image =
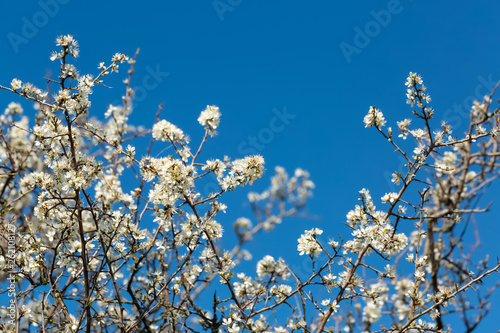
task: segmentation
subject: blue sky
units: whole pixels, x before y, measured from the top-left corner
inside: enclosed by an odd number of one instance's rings
[[[400,168],[400,162],[390,146],[374,129],[365,129],[362,120],[371,105],[375,105],[383,111],[390,126],[395,127],[395,122],[411,116],[410,109],[405,103],[404,81],[409,71],[420,73],[429,89],[437,120],[445,119],[457,127],[454,133],[461,134],[459,126],[465,124],[464,112],[469,109],[474,98],[482,98],[499,79],[500,23],[498,16],[500,5],[497,1],[433,1],[429,0],[351,1],[306,1],[292,0],[258,1],[236,0],[196,1],[95,1],[55,0],[51,1],[12,1],[1,4],[1,49],[0,84],[8,85],[13,77],[45,87],[43,76],[58,69],[49,59],[56,35],[71,34],[79,41],[81,53],[75,64],[82,73],[97,73],[97,63],[109,60],[116,51],[131,55],[140,48],[132,85],[139,90],[133,117],[134,123],[151,126],[159,103],[164,102],[163,117],[178,125],[196,141],[203,133],[195,119],[207,104],[219,106],[222,113],[220,135],[207,143],[206,157],[241,157],[252,149],[266,157],[267,178],[257,183],[256,189],[264,189],[275,165],[285,166],[291,173],[296,166],[308,170],[317,186],[307,211],[321,219],[295,220],[253,243],[277,256],[296,251],[296,240],[304,229],[316,226],[333,235],[346,235],[345,215],[357,202],[357,191],[364,187],[370,189],[375,199],[393,189],[387,175]],[[488,215],[478,218],[485,253],[489,250],[492,259],[499,255],[496,239],[500,233],[498,201]],[[121,81],[126,73],[124,68],[106,83],[114,88],[97,87],[93,97],[93,112],[101,118],[108,103],[118,100],[123,92]],[[236,217],[249,214],[249,207],[241,204],[247,193],[247,189],[233,192],[228,197],[228,224]],[[491,315],[484,323],[483,332],[497,328]],[[496,183],[485,200],[492,200],[500,194]],[[280,248],[269,245],[277,234],[283,240]],[[4,92],[0,100],[5,106],[14,97]],[[500,306],[497,301],[491,311],[498,314]]]

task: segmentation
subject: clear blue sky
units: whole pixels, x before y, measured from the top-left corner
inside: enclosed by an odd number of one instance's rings
[[[433,1],[429,0],[373,1],[282,0],[266,1],[232,0],[202,1],[100,1],[57,0],[44,2],[28,1],[4,1],[0,7],[1,49],[0,84],[8,85],[13,77],[45,87],[43,76],[58,69],[49,59],[56,35],[71,34],[80,42],[81,55],[75,63],[81,73],[97,73],[97,63],[109,60],[116,51],[130,55],[141,48],[132,85],[138,86],[142,95],[135,108],[133,121],[151,127],[159,103],[164,102],[164,117],[176,124],[196,140],[202,134],[196,118],[208,103],[218,105],[222,113],[220,135],[208,143],[206,156],[219,157],[226,155],[235,158],[253,150],[265,156],[268,178],[276,165],[284,165],[291,173],[296,166],[309,170],[317,187],[308,209],[311,214],[319,216],[320,220],[293,220],[273,233],[283,240],[280,248],[269,245],[274,237],[264,236],[253,243],[278,257],[296,251],[296,240],[304,229],[316,226],[325,230],[325,234],[346,235],[345,215],[357,202],[357,191],[364,187],[370,189],[376,199],[393,188],[386,175],[399,168],[400,163],[392,149],[374,129],[365,129],[362,120],[371,105],[375,105],[383,111],[390,126],[411,115],[405,100],[404,81],[409,71],[420,73],[429,89],[437,120],[446,119],[453,125],[465,124],[463,113],[469,109],[473,98],[486,94],[500,77],[500,3],[496,1]],[[494,259],[500,252],[497,241],[500,230],[499,199],[491,214],[478,219],[483,242]],[[115,88],[97,87],[94,91],[92,112],[101,117],[107,105],[121,96],[125,71],[122,66],[122,71],[107,83]],[[225,229],[230,231],[231,219],[249,213],[248,207],[240,203],[247,193],[247,189],[233,192],[227,199],[229,208]],[[498,329],[494,316],[500,312],[498,300],[481,331],[488,332]],[[14,96],[4,92],[0,98],[4,107]],[[283,123],[275,120],[277,112],[290,114]],[[488,199],[499,197],[500,192],[496,183]],[[256,189],[264,189],[267,179],[256,183]]]

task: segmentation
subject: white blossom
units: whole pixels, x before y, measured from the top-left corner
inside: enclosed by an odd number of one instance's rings
[[[207,105],[206,109],[202,111],[198,119],[198,121],[201,125],[205,127],[209,134],[212,136],[216,135],[216,130],[219,125],[220,121],[220,117],[221,115],[218,107],[216,106],[209,106]]]

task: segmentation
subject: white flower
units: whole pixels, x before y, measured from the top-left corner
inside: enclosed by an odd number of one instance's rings
[[[336,300],[335,300],[331,303],[330,307],[332,308],[333,312],[339,312],[339,308],[340,306],[338,305]]]
[[[257,273],[260,278],[262,278],[266,276],[267,275],[271,275],[276,272],[277,264],[275,260],[272,256],[268,255],[267,254],[264,258],[257,263]]]
[[[393,203],[397,198],[398,194],[393,192],[389,193],[386,193],[381,199],[383,203],[387,203],[388,202]]]
[[[16,78],[14,78],[11,83],[11,87],[14,91],[15,90],[21,89],[22,85],[22,81]]]
[[[234,223],[234,228],[239,228],[248,229],[252,227],[252,223],[250,219],[243,217],[239,217]]]
[[[210,135],[211,136],[213,136],[217,134],[216,130],[220,122],[220,118],[221,114],[218,107],[216,106],[209,106],[207,105],[206,109],[202,111],[198,119],[198,122],[203,126],[204,126]]]
[[[427,137],[427,132],[426,132],[422,129],[421,128],[417,128],[417,129],[409,131],[416,140],[420,140]]]
[[[230,327],[228,327],[228,332],[231,333],[236,333],[240,331],[240,328],[237,323],[235,323]]]
[[[467,172],[465,179],[468,182],[474,180],[476,178],[477,174],[475,171],[471,171]]]
[[[373,106],[371,106],[369,111],[367,115],[364,118],[365,127],[370,127],[374,125],[377,127],[381,127],[385,125],[386,122],[382,112],[378,109],[377,109]]]
[[[273,285],[270,289],[271,294],[272,294],[279,298],[280,300],[286,298],[292,291],[292,287],[288,285],[282,284],[278,286],[277,285]]]
[[[339,305],[338,305],[336,300],[335,299],[332,303],[330,299],[326,299],[321,302],[321,305],[326,306],[328,306],[332,308],[333,312],[339,312]]]
[[[415,158],[423,153],[424,151],[425,146],[424,146],[420,144],[413,150],[413,152],[416,156],[413,157]]]
[[[427,262],[427,256],[422,256],[421,258],[420,256],[416,262],[416,265],[419,266],[424,266]]]
[[[12,102],[8,104],[8,106],[5,110],[5,114],[19,114],[23,113],[23,109],[20,103]]]
[[[409,75],[406,80],[405,85],[408,87],[412,87],[414,83],[416,84],[420,84],[423,82],[421,77],[417,74],[412,72],[410,72]]]
[[[408,132],[408,127],[411,122],[411,119],[405,119],[402,121],[398,121],[397,123],[399,131],[403,132],[398,136],[401,137],[405,140],[407,138]]]
[[[316,235],[319,235],[323,233],[323,231],[317,228],[313,228],[313,229],[304,231],[306,232],[298,239],[299,244],[297,248],[301,255],[305,254],[318,256],[322,250],[317,240],[316,239]]]
[[[179,160],[166,157],[166,158],[143,160],[141,163],[143,176],[146,181],[151,181],[157,174],[159,179],[158,183],[154,184],[153,189],[150,190],[149,195],[150,200],[155,204],[162,204],[168,206],[172,206],[178,198],[188,195],[194,183],[195,169],[191,166],[187,166]]]
[[[64,36],[60,36],[56,38],[56,45],[58,46],[62,46],[63,48],[67,48],[67,52],[72,56],[76,58],[77,57],[79,56],[79,52],[78,43],[73,37],[72,35],[66,35]],[[59,57],[54,57],[54,55],[52,55],[51,59],[54,58],[54,59]]]
[[[214,159],[216,160],[209,160],[207,161],[205,166],[202,167],[202,170],[206,170],[213,171],[217,178],[219,180],[223,178],[224,172],[226,169],[226,164],[222,161],[218,159]]]
[[[392,178],[391,181],[397,185],[400,185],[401,176],[400,175],[398,172],[396,172],[392,174]]]
[[[433,319],[435,319],[440,316],[440,314],[439,310],[435,308],[436,309],[433,309],[430,313],[430,317]]]
[[[254,181],[262,176],[264,171],[264,161],[263,157],[259,155],[254,156],[248,156],[244,158],[233,161],[231,170],[228,176],[226,176],[222,182],[221,187],[225,190],[229,190],[234,189],[238,184],[243,186],[247,183],[251,185]]]
[[[415,278],[418,280],[425,281],[425,272],[422,270],[421,269],[417,270],[414,274]]]
[[[388,202],[392,203],[398,198],[398,194],[393,192],[389,192],[391,193],[386,193],[382,198],[382,202],[384,203]]]
[[[153,138],[157,140],[164,141],[180,141],[184,140],[184,135],[183,131],[173,124],[165,120],[162,120],[154,124],[152,132]]]

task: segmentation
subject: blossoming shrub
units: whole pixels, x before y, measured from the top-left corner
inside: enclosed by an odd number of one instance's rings
[[[239,217],[233,226],[237,241],[233,248],[221,248],[224,229],[217,220],[226,208],[222,200],[225,193],[258,180],[265,170],[262,156],[200,160],[199,156],[206,141],[217,134],[221,114],[217,106],[207,106],[197,119],[206,133],[196,149],[191,149],[187,133],[159,115],[150,131],[129,123],[133,95],[130,86],[135,60],[116,53],[109,64],[100,63],[96,75],[82,74],[69,61],[79,53],[77,42],[69,35],[56,39],[61,49],[50,57],[61,64],[53,96],[17,78],[2,88],[34,102],[38,110],[36,117],[26,116],[20,103],[10,103],[0,119],[0,194],[2,229],[0,262],[10,306],[2,308],[1,331],[46,332],[200,332],[339,332],[444,332],[451,323],[444,318],[460,311],[466,330],[471,333],[488,311],[487,302],[492,293],[481,293],[480,280],[499,269],[499,265],[489,268],[487,259],[478,263],[462,249],[461,236],[467,229],[466,217],[482,210],[474,205],[485,186],[498,176],[498,109],[491,111],[491,95],[474,104],[467,134],[454,137],[450,126],[443,122],[437,131],[430,126],[434,111],[428,106],[430,98],[420,76],[411,72],[406,82],[408,102],[420,127],[411,127],[412,119],[397,122],[400,139],[395,138],[381,111],[372,106],[364,119],[366,127],[375,127],[406,161],[406,172],[392,174],[399,191],[385,194],[381,199],[384,209],[378,209],[367,188],[360,191],[359,202],[347,215],[346,227],[353,229],[351,239],[330,239],[318,228],[307,230],[298,238],[297,251],[311,264],[308,273],[293,271],[284,259],[267,255],[257,262],[255,270],[242,270],[242,261],[251,258],[248,242],[261,231],[268,231],[303,208],[314,187],[307,172],[298,168],[292,176],[278,166],[267,191],[248,194],[255,218]],[[131,64],[122,105],[110,105],[103,120],[92,115],[90,97],[94,88],[126,61]],[[204,178],[213,176],[219,190],[203,195],[198,189]],[[397,142],[411,138],[417,142],[412,154],[405,151]],[[140,137],[151,137],[150,147],[137,150],[133,143]],[[478,292],[478,302],[464,302],[465,292],[474,287]],[[420,197],[417,203],[404,199],[417,188]],[[153,145],[163,148],[161,156],[151,156]],[[423,168],[431,178],[423,178]]]

